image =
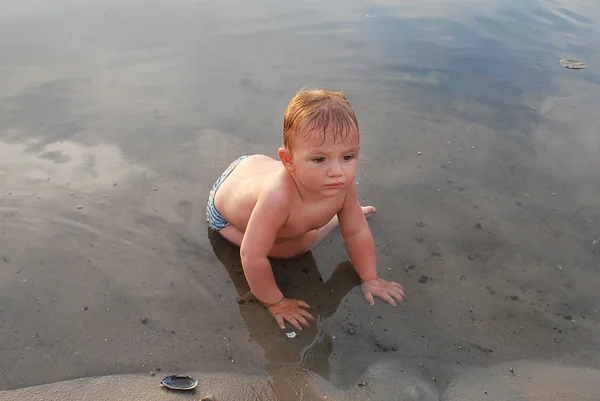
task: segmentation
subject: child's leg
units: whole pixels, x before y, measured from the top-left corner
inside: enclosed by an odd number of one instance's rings
[[[236,228],[231,225],[228,225],[217,232],[227,240],[235,245],[240,246],[242,242],[244,234]]]

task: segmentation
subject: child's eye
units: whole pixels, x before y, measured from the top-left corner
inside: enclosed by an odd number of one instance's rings
[[[346,155],[342,158],[346,161],[349,161],[353,159],[354,159],[355,156],[353,155]]]
[[[325,159],[324,157],[317,157],[319,158],[314,158],[313,161],[317,163],[322,163],[326,160]]]

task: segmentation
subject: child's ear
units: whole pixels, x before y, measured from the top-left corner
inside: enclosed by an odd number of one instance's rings
[[[291,152],[289,149],[282,147],[283,148],[279,148],[278,153],[280,159],[283,165],[289,173],[295,170],[295,168],[293,165],[293,160]]]

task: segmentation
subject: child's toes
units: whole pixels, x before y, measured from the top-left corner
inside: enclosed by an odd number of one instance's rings
[[[372,206],[364,206],[363,205],[362,210],[365,216],[368,216],[375,213],[376,211],[376,209]]]

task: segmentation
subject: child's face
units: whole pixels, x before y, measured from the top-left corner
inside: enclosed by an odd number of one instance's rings
[[[323,142],[323,134],[314,133],[307,138],[300,136],[294,140],[292,151],[292,161],[296,175],[306,189],[314,192],[318,192],[325,196],[334,196],[345,190],[352,184],[357,172],[359,151],[359,134],[355,132],[345,135],[344,140],[328,134]]]

